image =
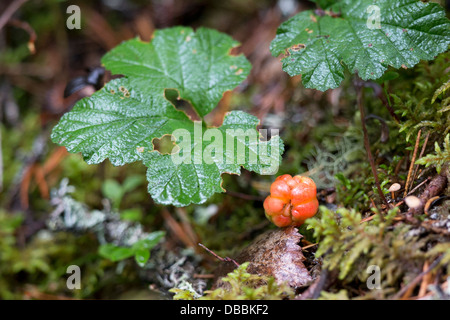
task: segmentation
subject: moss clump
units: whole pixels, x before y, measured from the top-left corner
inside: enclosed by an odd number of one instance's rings
[[[230,285],[225,288],[221,287],[211,291],[206,291],[205,295],[199,298],[203,300],[278,300],[293,297],[293,291],[289,286],[277,284],[274,278],[247,273],[248,262],[242,264],[232,272],[228,273],[228,275],[221,280]],[[191,290],[171,289],[171,292],[175,293],[174,299],[179,300],[191,300],[195,299],[195,295]]]
[[[423,271],[423,267],[426,262],[434,260],[443,252],[447,253],[446,260],[450,259],[448,243],[439,245],[430,250],[437,242],[444,241],[446,237],[434,234],[425,233],[419,228],[415,228],[404,223],[398,223],[399,213],[398,208],[391,209],[387,214],[381,214],[374,210],[374,217],[369,221],[364,221],[362,216],[359,212],[342,208],[334,212],[322,206],[320,209],[321,219],[311,219],[307,221],[309,228],[314,229],[314,235],[319,243],[316,256],[323,258],[323,267],[335,273],[338,285],[328,289],[339,297],[345,296],[341,288],[346,288],[348,297],[385,299],[393,296],[401,286],[410,282]],[[380,272],[379,282],[380,288],[372,290],[368,284],[368,279],[372,274],[370,266],[376,266]],[[327,294],[322,294],[324,298],[331,297]]]

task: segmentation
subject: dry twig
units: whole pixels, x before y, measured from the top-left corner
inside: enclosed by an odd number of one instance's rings
[[[231,262],[237,267],[239,267],[239,264],[234,260],[232,258],[226,257],[225,258],[221,257],[211,250],[202,244],[200,243],[197,244],[200,246],[211,254],[218,259],[223,262]]]
[[[416,158],[420,140],[421,132],[421,130],[419,130],[417,136],[414,150],[413,155],[408,173],[407,180],[405,186],[404,196],[405,198],[408,192],[409,186],[409,185],[412,180],[411,179],[412,174]]]
[[[413,279],[410,283],[406,285],[398,292],[393,297],[394,301],[396,299],[402,298],[420,282],[424,276],[431,272],[433,269],[437,267],[442,259],[443,256],[441,256],[435,260],[428,268]]]
[[[16,0],[10,3],[10,4],[5,10],[0,17],[0,30],[3,28],[10,19],[15,12],[28,0]]]

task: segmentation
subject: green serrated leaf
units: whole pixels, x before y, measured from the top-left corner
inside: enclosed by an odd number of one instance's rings
[[[170,134],[178,128],[192,122],[184,112],[176,110],[162,95],[147,94],[133,87],[130,80],[126,78],[120,78],[109,82],[105,87],[93,95],[78,102],[70,112],[65,114],[54,128],[51,137],[54,142],[65,146],[69,152],[82,152],[86,162],[90,164],[100,163],[107,158],[116,166],[140,160],[139,151],[153,150],[152,138],[161,137],[165,134]]]
[[[224,192],[221,175],[225,173],[232,174],[240,174],[241,166],[248,170],[263,174],[273,174],[278,168],[284,148],[283,144],[279,136],[273,136],[270,141],[260,141],[260,135],[256,128],[260,121],[256,117],[240,111],[234,111],[227,114],[221,127],[215,128],[206,128],[200,125],[182,128],[187,137],[177,138],[180,147],[179,152],[171,155],[165,155],[154,152],[142,153],[144,164],[148,167],[147,176],[149,183],[149,192],[155,201],[162,204],[172,204],[178,206],[185,206],[191,203],[202,203],[215,193]]]
[[[250,72],[251,65],[243,55],[234,56],[230,55],[230,50],[240,44],[229,36],[214,30],[200,27],[195,33],[190,27],[175,27],[155,31],[152,41],[148,43],[137,39],[126,41],[109,52],[101,59],[104,66],[114,74],[121,74],[130,78],[130,87],[139,87],[144,93],[149,91],[163,96],[166,89],[175,89],[179,91],[181,98],[190,102],[199,115],[203,117],[216,107],[225,92],[233,89],[244,81]]]
[[[284,54],[282,61],[283,69],[292,76],[301,74],[305,87],[323,91],[338,87],[344,78],[345,68],[357,74],[364,80],[381,78],[389,65],[395,68],[411,68],[421,60],[431,60],[437,55],[447,50],[450,43],[450,24],[442,7],[435,3],[426,3],[416,0],[380,0],[375,3],[371,0],[341,0],[334,3],[332,9],[339,5],[338,16],[333,16],[328,12],[319,15],[312,11],[303,11],[282,24],[278,29],[276,38],[271,42],[271,53],[276,56]],[[320,4],[330,5],[331,1],[316,1]]]

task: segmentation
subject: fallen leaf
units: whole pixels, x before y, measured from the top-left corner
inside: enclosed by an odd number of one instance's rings
[[[268,231],[258,237],[234,259],[237,263],[241,264],[245,262],[250,262],[247,270],[249,273],[267,276],[273,276],[278,284],[285,283],[294,288],[303,287],[308,285],[312,282],[312,278],[309,272],[303,263],[305,258],[299,245],[300,240],[302,236],[295,227],[284,228]],[[218,279],[212,288],[224,287],[224,282],[220,280],[235,268],[234,264],[229,262],[224,262],[218,269],[216,273]]]

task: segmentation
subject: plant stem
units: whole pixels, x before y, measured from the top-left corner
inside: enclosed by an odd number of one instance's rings
[[[363,104],[363,92],[362,85],[358,83],[355,85],[357,92],[357,103],[359,108],[361,121],[364,137],[364,144],[375,181],[376,186],[380,197],[384,202],[388,209],[389,205],[380,185],[378,176],[370,146],[370,143],[366,126],[365,121],[365,114]],[[382,216],[380,212],[381,219]]]

